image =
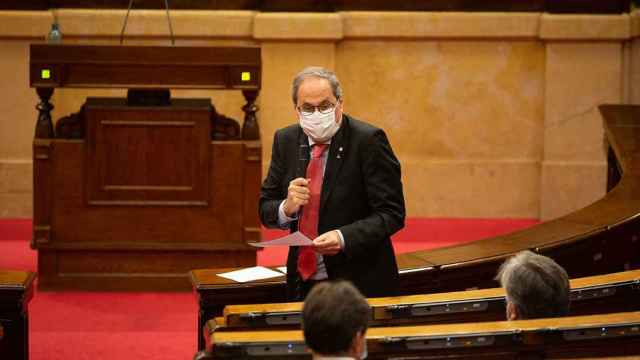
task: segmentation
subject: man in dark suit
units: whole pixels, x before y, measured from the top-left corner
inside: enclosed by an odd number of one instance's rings
[[[311,67],[305,69],[294,78],[292,92],[294,106],[299,122],[275,132],[270,168],[261,190],[259,209],[261,221],[268,227],[287,228],[294,232],[299,230],[313,240],[312,246],[290,248],[287,263],[287,288],[289,299],[302,301],[314,283],[328,279],[348,279],[367,297],[395,295],[398,283],[398,272],[390,236],[404,227],[405,209],[401,180],[400,165],[391,148],[384,131],[343,113],[342,89],[334,73],[322,68]]]

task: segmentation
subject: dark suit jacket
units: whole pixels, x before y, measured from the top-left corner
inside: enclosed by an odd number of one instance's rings
[[[320,213],[318,234],[338,229],[342,232],[345,242],[344,250],[335,255],[323,257],[329,278],[350,280],[367,297],[395,295],[398,284],[398,271],[390,236],[404,227],[405,212],[400,165],[395,156],[384,132],[380,129],[344,114],[341,127],[332,139],[327,160],[321,195]],[[275,132],[269,172],[261,188],[259,212],[262,223],[268,227],[278,227],[278,207],[287,195],[289,182],[298,177],[304,177],[309,156],[308,138],[299,125],[295,124]],[[300,279],[297,269],[298,248],[291,247],[287,262],[287,289],[290,299],[296,299]],[[291,232],[297,231],[297,220],[291,224]]]

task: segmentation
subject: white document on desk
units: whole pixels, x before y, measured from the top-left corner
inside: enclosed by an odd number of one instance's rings
[[[255,243],[248,243],[251,245],[257,247],[285,246],[309,246],[313,244],[312,240],[305,235],[299,231],[296,232],[280,238],[268,241],[259,242]]]
[[[247,268],[230,272],[217,274],[218,276],[238,282],[242,283],[252,281],[266,279],[283,276],[283,274],[279,272],[260,266],[255,267]]]

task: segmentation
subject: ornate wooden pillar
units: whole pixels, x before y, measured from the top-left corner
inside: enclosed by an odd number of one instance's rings
[[[244,122],[242,129],[242,139],[247,140],[259,140],[260,137],[259,127],[255,113],[260,109],[255,103],[255,101],[258,95],[258,90],[243,90],[242,92],[244,97],[247,102],[242,108],[245,114]]]
[[[54,89],[52,88],[44,88],[38,87],[36,91],[40,99],[40,103],[35,107],[39,112],[36,125],[35,132],[35,138],[45,139],[46,138],[54,138],[54,134],[53,125],[51,117],[51,111],[55,108],[49,101],[53,93]]]
[[[50,156],[51,156],[51,139],[55,137],[51,114],[54,107],[49,101],[55,89],[48,87],[37,87],[36,91],[40,99],[40,103],[35,107],[39,112],[35,129],[35,134],[33,144],[33,186],[34,190],[33,199],[33,236],[30,244],[32,249],[37,249],[39,245],[47,244],[50,240],[51,230],[50,223],[51,217],[50,217],[52,193],[51,182],[52,181]]]

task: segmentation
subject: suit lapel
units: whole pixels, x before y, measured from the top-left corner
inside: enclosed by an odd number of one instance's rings
[[[321,194],[320,213],[322,213],[328,199],[335,185],[335,182],[337,178],[344,161],[348,146],[349,122],[347,116],[343,115],[341,127],[340,129],[332,139],[330,147],[323,179],[323,184]]]

